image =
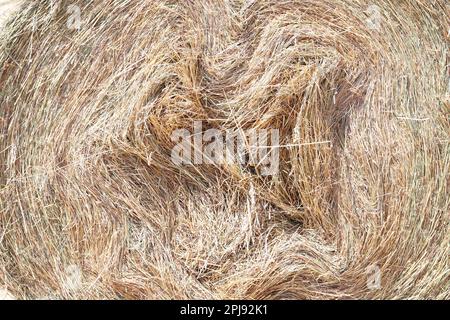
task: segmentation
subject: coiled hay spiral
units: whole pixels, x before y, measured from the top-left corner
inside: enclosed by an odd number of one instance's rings
[[[0,66],[0,286],[17,298],[126,298],[185,299],[189,298],[306,299],[351,299],[450,298],[449,122],[448,25],[450,17],[446,1],[398,0],[210,0],[72,1],[27,1],[2,32]],[[176,166],[171,159],[173,130],[191,128],[194,121],[202,121],[204,129],[235,130],[280,129],[280,162],[278,174],[264,177],[258,169],[237,164]],[[74,11],[67,8],[80,8],[81,26],[72,29]]]

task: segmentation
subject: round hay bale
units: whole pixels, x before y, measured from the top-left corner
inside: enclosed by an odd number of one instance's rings
[[[138,299],[450,299],[449,129],[448,8],[446,1],[340,0],[218,0],[72,1],[26,1],[2,32],[0,58],[0,285],[17,298]],[[176,164],[173,160],[175,130],[189,130],[201,122],[201,132],[212,129],[220,133],[278,129],[279,143],[270,148],[277,151],[279,162],[275,172],[264,174],[260,163],[243,162]],[[244,148],[247,157],[252,151]]]

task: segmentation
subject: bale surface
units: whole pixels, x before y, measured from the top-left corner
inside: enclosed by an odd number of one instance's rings
[[[1,33],[0,50],[0,287],[6,295],[18,298],[157,299],[450,299],[449,120],[448,26],[449,10],[445,0],[297,0],[220,0],[72,1],[27,1]],[[172,131],[192,127],[193,121],[202,121],[204,129],[215,128],[221,130],[280,129],[280,173],[267,177],[258,170],[237,164],[178,166],[171,161]],[[70,28],[75,11],[67,9],[72,5],[79,6],[82,22],[79,29]]]

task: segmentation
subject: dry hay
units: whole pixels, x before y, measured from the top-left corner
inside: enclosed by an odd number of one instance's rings
[[[142,298],[353,299],[450,298],[449,165],[448,23],[449,12],[444,1],[400,0],[232,0],[74,1],[28,1],[2,34],[0,58],[0,286],[18,298]],[[237,165],[176,166],[171,162],[172,130],[191,127],[194,120],[203,121],[205,128],[230,129],[279,128],[281,133],[280,170],[276,176],[262,176],[258,169]],[[82,21],[80,31],[68,28],[68,5],[79,5]]]

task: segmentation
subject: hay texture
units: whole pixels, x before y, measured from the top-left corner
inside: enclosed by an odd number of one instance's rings
[[[0,287],[5,294],[20,299],[376,299],[450,299],[449,97],[448,46],[449,9],[445,1],[399,0],[210,0],[72,1],[27,1],[1,32],[0,60]],[[233,130],[280,129],[279,173],[267,177],[257,168],[238,164],[216,165],[175,165],[171,158],[173,130],[192,127],[194,121],[202,121],[204,129]],[[77,27],[77,7],[82,18]]]

